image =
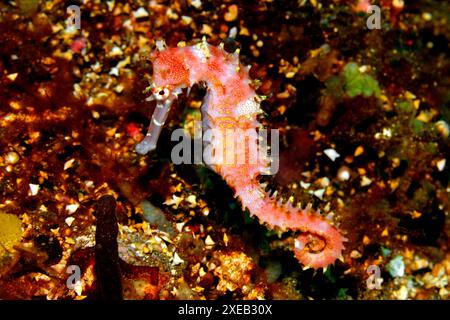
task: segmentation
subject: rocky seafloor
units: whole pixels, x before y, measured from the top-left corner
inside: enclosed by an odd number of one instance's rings
[[[445,1],[415,1],[385,0],[371,2],[381,8],[380,26],[368,28],[368,1],[271,0],[255,1],[218,1],[196,0],[164,1],[15,1],[0,2],[0,299],[449,299],[450,261],[450,137],[450,57],[450,4]],[[159,39],[170,45],[197,43],[202,38],[214,46],[224,42],[226,51],[233,52],[239,48],[240,61],[248,66],[258,94],[264,95],[262,125],[280,130],[280,170],[275,176],[262,178],[280,199],[311,204],[323,214],[331,214],[348,239],[342,259],[324,271],[304,270],[289,249],[293,234],[273,232],[248,215],[222,178],[202,165],[174,165],[171,161],[171,131],[179,127],[189,130],[200,117],[200,105],[206,90],[198,85],[181,95],[172,109],[155,151],[145,156],[137,154],[134,147],[144,137],[155,103],[145,101],[153,69],[148,57]],[[74,25],[69,5],[80,7],[80,28]]]

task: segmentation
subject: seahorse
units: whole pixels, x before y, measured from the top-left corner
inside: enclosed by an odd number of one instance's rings
[[[203,123],[209,128],[220,130],[230,128],[256,131],[262,127],[257,117],[261,113],[260,98],[251,85],[248,69],[240,63],[238,53],[227,53],[222,45],[212,46],[204,40],[194,45],[168,48],[160,42],[156,43],[159,49],[152,52],[150,59],[153,65],[153,82],[150,86],[152,94],[148,100],[156,100],[156,108],[153,114],[148,131],[144,139],[136,145],[137,153],[144,154],[155,149],[158,139],[171,105],[184,88],[190,88],[197,83],[206,83],[207,91],[201,109]],[[304,268],[325,269],[339,259],[343,260],[342,253],[346,239],[334,225],[309,205],[305,208],[276,200],[274,196],[266,192],[259,182],[259,175],[270,165],[266,157],[252,163],[212,164],[211,168],[220,175],[235,192],[243,207],[248,209],[251,216],[256,216],[267,228],[298,233],[292,245],[295,256]],[[248,156],[249,149],[259,146],[256,134],[249,142],[249,147],[236,149],[237,156]],[[213,152],[225,146],[224,135],[217,135],[212,139]]]

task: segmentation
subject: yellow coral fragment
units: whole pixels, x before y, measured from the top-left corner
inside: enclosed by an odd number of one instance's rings
[[[10,251],[16,243],[18,243],[21,239],[22,234],[21,225],[21,220],[17,216],[0,212],[0,255],[6,253],[6,251]]]

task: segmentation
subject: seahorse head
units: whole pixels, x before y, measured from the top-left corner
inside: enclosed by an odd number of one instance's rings
[[[150,87],[152,95],[146,100],[156,100],[156,107],[152,117],[146,137],[136,147],[136,151],[140,154],[144,154],[155,149],[157,141],[168,115],[172,103],[182,91],[182,89],[189,85],[189,71],[185,62],[186,57],[180,48],[170,48],[156,51],[150,56],[153,64],[153,82]]]
[[[163,98],[166,94],[170,94],[173,89],[178,88],[180,89],[189,86],[189,70],[186,65],[185,61],[186,57],[180,49],[181,48],[171,48],[160,51],[155,51],[152,57],[153,69],[153,87],[152,91],[157,99],[159,93]]]

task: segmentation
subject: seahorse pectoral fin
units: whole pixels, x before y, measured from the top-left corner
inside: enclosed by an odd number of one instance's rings
[[[170,110],[170,107],[175,97],[170,97],[165,100],[157,100],[157,104],[152,116],[149,127],[148,131],[145,137],[141,142],[136,145],[136,152],[143,155],[155,149],[158,139],[168,115]]]

